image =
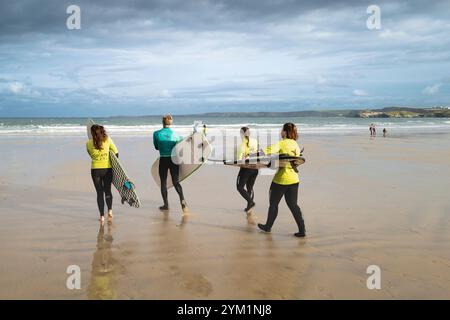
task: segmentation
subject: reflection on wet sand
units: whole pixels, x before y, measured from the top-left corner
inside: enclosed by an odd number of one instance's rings
[[[88,288],[88,299],[115,299],[117,295],[117,283],[115,265],[115,260],[113,256],[112,247],[113,238],[112,233],[112,222],[108,222],[106,235],[104,224],[101,224],[97,236],[97,245],[96,250],[93,255],[91,274],[90,282]]]
[[[189,215],[187,214],[183,214],[181,218],[181,220],[179,224],[178,223],[177,227],[181,228],[185,226],[187,223],[189,219]]]

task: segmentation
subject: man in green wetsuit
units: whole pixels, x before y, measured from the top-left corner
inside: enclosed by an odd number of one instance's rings
[[[162,119],[163,128],[153,133],[153,141],[155,149],[159,150],[160,154],[159,171],[161,190],[161,194],[164,202],[163,206],[159,207],[160,210],[164,211],[169,209],[167,187],[167,179],[168,171],[170,170],[173,185],[180,198],[180,201],[183,212],[187,213],[187,205],[184,197],[182,188],[179,182],[179,166],[173,162],[171,157],[172,151],[176,144],[182,140],[182,137],[175,133],[170,127],[173,123],[173,119],[171,115],[165,115]]]

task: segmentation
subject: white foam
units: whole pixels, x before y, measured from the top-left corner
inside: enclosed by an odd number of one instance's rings
[[[81,136],[86,136],[86,126],[77,124],[66,124],[68,123],[41,125],[43,124],[8,125],[6,121],[0,124],[0,136],[11,135],[31,135]],[[318,134],[357,133],[367,131],[368,124],[356,121],[352,119],[348,119],[348,123],[342,123],[346,119],[339,119],[339,123],[333,123],[325,118],[322,123],[296,123],[301,134]],[[414,120],[382,122],[375,122],[379,130],[384,127],[391,131],[410,131],[415,132],[435,130],[440,131],[450,131],[450,121],[433,119],[433,121],[418,120]],[[282,124],[276,123],[247,123],[225,124],[213,124],[207,124],[208,131],[208,135],[222,134],[226,131],[228,135],[235,136],[239,136],[239,129],[243,126],[247,126],[253,129],[255,133],[266,134],[268,131],[271,134],[279,134]],[[161,128],[161,124],[137,125],[122,125],[113,124],[105,126],[107,130],[111,135],[118,136],[139,136],[146,135],[150,136],[156,130]],[[173,129],[182,135],[186,135],[192,132],[192,125],[174,125]]]

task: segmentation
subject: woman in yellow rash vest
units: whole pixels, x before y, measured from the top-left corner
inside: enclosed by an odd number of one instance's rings
[[[299,232],[293,234],[298,237],[305,237],[305,226],[301,210],[297,203],[299,183],[299,178],[296,169],[289,164],[286,167],[280,167],[274,177],[270,189],[270,204],[266,224],[258,224],[258,227],[265,232],[270,232],[278,213],[278,205],[284,195],[287,204],[293,215],[298,226]],[[284,123],[281,133],[282,140],[268,147],[263,150],[264,154],[268,155],[273,154],[284,154],[292,156],[300,156],[300,148],[296,140],[298,139],[297,127],[292,123]]]
[[[103,126],[97,125],[93,125],[91,128],[92,139],[89,139],[86,144],[86,149],[92,160],[91,163],[91,175],[97,194],[97,202],[100,214],[99,222],[104,222],[104,204],[106,203],[108,210],[108,216],[111,221],[113,216],[112,211],[112,201],[113,199],[111,191],[112,177],[112,170],[109,155],[109,151],[112,150],[118,157],[118,151],[113,141],[107,134]]]
[[[258,173],[258,169],[245,168],[241,168],[238,175],[236,183],[237,190],[241,195],[247,202],[247,207],[243,210],[250,214],[255,205],[253,187],[257,177]],[[242,142],[237,154],[237,160],[242,160],[247,158],[250,154],[255,153],[258,149],[258,145],[257,140],[250,137],[250,129],[247,127],[242,127],[240,131]]]

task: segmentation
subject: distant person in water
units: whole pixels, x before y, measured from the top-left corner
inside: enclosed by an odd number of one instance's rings
[[[258,169],[244,168],[240,168],[236,183],[237,190],[243,198],[247,201],[247,205],[244,210],[249,215],[254,207],[255,207],[253,187],[255,183],[258,173]],[[242,141],[237,153],[237,160],[243,160],[247,158],[251,154],[257,152],[258,148],[258,144],[256,140],[250,137],[250,129],[247,127],[243,127],[240,129],[240,133]]]
[[[175,133],[170,127],[173,123],[173,119],[171,115],[164,115],[162,119],[163,128],[153,133],[153,143],[156,150],[159,150],[160,154],[159,171],[161,189],[161,193],[163,200],[163,206],[158,208],[163,211],[169,210],[167,183],[168,171],[170,170],[173,185],[179,196],[181,206],[184,213],[187,213],[187,204],[184,198],[183,191],[179,181],[179,166],[173,162],[171,157],[172,151],[176,144],[182,140],[182,137]]]
[[[297,203],[298,198],[299,180],[297,168],[288,163],[287,166],[278,168],[270,187],[269,200],[270,204],[266,224],[258,224],[258,227],[265,232],[270,232],[273,225],[278,214],[278,205],[284,195],[287,204],[297,224],[299,231],[293,235],[297,237],[305,237],[305,226],[301,210]],[[300,148],[297,142],[298,134],[295,124],[291,123],[285,123],[281,131],[282,140],[262,150],[266,155],[275,154],[285,154],[291,156],[300,156],[301,152]]]
[[[375,137],[376,135],[376,129],[375,124],[372,123],[369,128],[370,134],[371,137]]]
[[[387,130],[385,127],[383,130],[383,137],[386,137],[387,135]]]
[[[112,208],[113,197],[111,192],[112,176],[112,169],[110,160],[109,151],[112,150],[118,157],[118,151],[113,141],[107,134],[104,127],[99,125],[93,125],[91,128],[92,139],[87,140],[86,147],[87,151],[91,158],[91,175],[97,195],[97,203],[100,215],[99,222],[104,223],[104,208],[106,203],[108,210],[108,217],[110,221],[113,217]]]

